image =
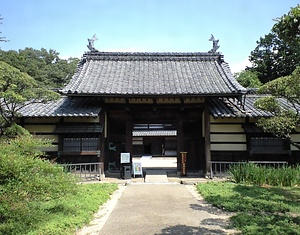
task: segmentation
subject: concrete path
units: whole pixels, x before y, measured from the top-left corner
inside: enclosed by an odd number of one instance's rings
[[[122,186],[106,207],[100,210],[100,214],[96,215],[95,221],[90,225],[77,234],[123,235],[141,235],[145,234],[150,235],[177,234],[181,235],[200,234],[234,234],[233,230],[226,230],[230,214],[225,213],[220,210],[213,207],[202,199],[196,191],[194,185],[168,184],[130,184],[132,185]]]

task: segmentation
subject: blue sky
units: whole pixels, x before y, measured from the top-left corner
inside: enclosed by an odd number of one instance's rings
[[[212,47],[212,42],[208,41],[212,33],[218,39],[220,47],[218,51],[224,54],[225,61],[228,62],[233,72],[243,69],[250,53],[255,48],[257,39],[269,33],[274,23],[273,19],[280,17],[298,4],[300,0],[154,0],[25,0],[0,0],[0,14],[4,18],[0,26],[1,36],[5,36],[10,42],[0,43],[1,50],[16,50],[31,47],[35,49],[53,49],[60,53],[60,57],[64,58],[73,57],[80,57],[87,49],[87,39],[96,34],[98,39],[94,45],[100,51],[132,51],[155,52],[208,52]]]

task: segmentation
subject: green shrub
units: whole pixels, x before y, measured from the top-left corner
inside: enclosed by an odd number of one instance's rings
[[[39,146],[48,144],[32,137],[28,136],[6,141],[1,143],[0,152],[1,152],[0,159],[0,185],[4,185],[17,195],[27,200],[42,199],[49,199],[54,197],[58,197],[67,192],[72,191],[76,188],[74,186],[76,182],[74,178],[64,172],[62,167],[56,164],[51,163],[38,157],[42,155],[42,152],[38,150]]]
[[[60,198],[65,194],[77,192],[76,182],[74,177],[65,173],[62,168],[38,157],[42,154],[37,148],[48,143],[39,140],[27,135],[13,139],[2,139],[0,147],[0,221],[6,229],[10,229],[10,226],[15,226],[15,221],[21,222],[27,226],[33,225],[35,221],[30,221],[31,216],[35,217],[34,214],[36,210],[34,203],[38,201],[47,201],[56,198]]]

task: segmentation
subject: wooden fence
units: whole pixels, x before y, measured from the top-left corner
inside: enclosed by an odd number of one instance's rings
[[[101,181],[101,179],[103,172],[102,172],[104,168],[103,167],[103,163],[101,162],[95,162],[91,163],[79,163],[61,164],[59,165],[63,166],[66,172],[69,172],[73,174],[81,180],[79,181],[86,181],[97,180]]]

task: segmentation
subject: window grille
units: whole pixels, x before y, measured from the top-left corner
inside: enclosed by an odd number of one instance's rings
[[[99,148],[99,138],[91,137],[63,137],[63,147],[62,145],[63,152],[74,152],[93,151],[97,151]]]
[[[80,152],[81,147],[80,138],[64,138],[63,141],[63,151],[66,152]]]
[[[284,149],[284,143],[282,139],[275,137],[251,137],[251,150],[262,151],[262,152],[267,151],[274,152],[279,151],[283,151]]]
[[[82,141],[82,151],[93,151],[97,150],[98,144],[98,138],[83,138],[81,139]]]

